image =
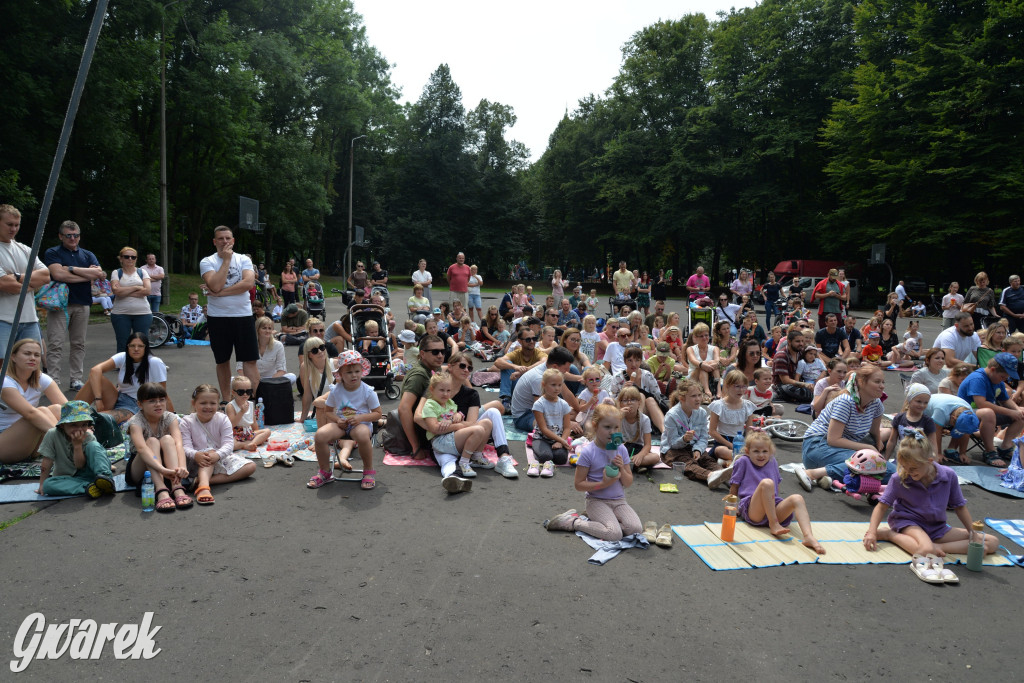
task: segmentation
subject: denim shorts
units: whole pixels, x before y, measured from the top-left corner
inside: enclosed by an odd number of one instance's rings
[[[454,431],[449,433],[437,436],[432,440],[431,445],[435,452],[457,456],[461,455],[456,445]]]
[[[482,309],[482,298],[480,294],[468,294],[468,308]]]
[[[139,410],[139,405],[136,399],[124,393],[119,392],[114,407],[115,410],[127,410],[135,414],[137,414]]]

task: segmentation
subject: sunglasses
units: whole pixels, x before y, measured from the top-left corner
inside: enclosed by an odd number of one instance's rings
[[[423,351],[424,353],[428,353],[436,356],[443,355],[444,353],[444,349],[424,349]]]
[[[321,345],[313,347],[308,352],[312,355],[316,355],[320,353],[325,350],[325,345]]]
[[[122,255],[121,257],[122,259],[135,260],[137,259],[137,255]]]
[[[252,396],[253,392],[251,388],[249,389],[234,389],[234,393],[239,396]]]
[[[66,233],[62,236],[68,239],[76,239],[80,237],[80,233]]]
[[[525,337],[520,340],[523,343],[530,342],[534,342],[536,341],[536,337]]]
[[[463,370],[473,370],[474,366],[472,364],[466,363],[458,363],[457,366],[458,367]]]

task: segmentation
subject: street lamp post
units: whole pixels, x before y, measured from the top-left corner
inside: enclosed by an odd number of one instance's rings
[[[361,135],[351,139],[350,148],[349,203],[348,212],[348,248],[347,252],[345,278],[352,272],[351,261],[351,248],[353,237],[352,229],[353,225],[353,182],[354,160],[354,145],[357,140],[367,137],[366,135]]]
[[[168,273],[172,270],[171,257],[168,246],[167,203],[166,136],[166,76],[165,37],[165,15],[168,8],[182,0],[174,0],[164,5],[161,17],[160,52],[161,68],[160,113],[160,157],[159,206],[160,216],[160,247],[161,261]],[[161,282],[161,296],[166,297],[168,293],[169,280],[166,276]]]

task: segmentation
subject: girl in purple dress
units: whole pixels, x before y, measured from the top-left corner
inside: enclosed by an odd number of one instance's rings
[[[868,551],[876,550],[878,540],[890,541],[914,556],[910,566],[917,576],[928,582],[957,582],[951,571],[942,568],[942,557],[948,553],[967,554],[971,519],[954,469],[935,463],[930,440],[918,429],[905,429],[906,436],[899,443],[896,456],[897,472],[891,479],[874,510],[863,542]],[[998,549],[998,538],[993,534],[985,534],[985,554],[992,554]],[[964,528],[953,528],[947,522],[947,509],[952,509]],[[888,529],[879,529],[879,524],[889,507]]]
[[[749,430],[744,443],[744,449],[733,465],[730,494],[739,496],[739,513],[746,522],[754,526],[768,526],[773,536],[783,536],[791,532],[788,527],[795,516],[801,531],[804,545],[819,554],[825,554],[825,550],[813,535],[806,505],[801,495],[795,494],[783,499],[777,494],[780,477],[778,464],[774,456],[775,448],[768,434],[762,431]]]

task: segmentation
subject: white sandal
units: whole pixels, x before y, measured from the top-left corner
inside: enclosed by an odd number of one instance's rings
[[[928,557],[919,555],[914,555],[911,560],[910,567],[915,574],[923,581],[934,584],[940,584],[944,583],[940,573],[933,568],[931,561]]]
[[[959,580],[955,573],[944,567],[944,560],[940,557],[933,554],[930,554],[925,557],[929,560],[931,568],[944,583],[958,584]]]

